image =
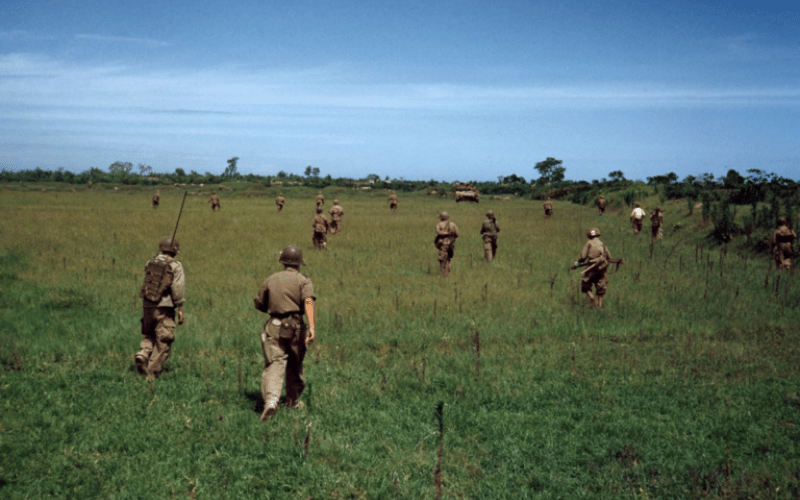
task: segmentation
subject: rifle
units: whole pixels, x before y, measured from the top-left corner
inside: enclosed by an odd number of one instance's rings
[[[185,199],[189,191],[185,191],[182,200],[181,206],[180,208],[178,217],[176,221],[176,225],[171,239],[170,245],[170,249],[172,249],[177,231],[179,222],[182,214],[183,206],[184,208]]]
[[[572,270],[589,265],[590,263],[591,262],[587,261],[582,263],[575,262],[572,266],[567,269]],[[609,264],[616,264],[618,270],[619,265],[623,264],[624,262],[624,258],[614,259],[613,258],[608,260]]]

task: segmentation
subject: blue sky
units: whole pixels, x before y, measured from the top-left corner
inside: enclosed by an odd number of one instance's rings
[[[533,165],[551,156],[562,160],[569,180],[600,179],[619,169],[631,180],[673,172],[682,177],[709,172],[720,178],[732,167],[743,174],[752,167],[800,181],[800,9],[783,2],[648,1],[560,2],[508,1],[239,1],[227,2],[149,1],[29,1],[0,3],[0,168],[84,171],[122,161],[151,165],[156,172],[191,171],[221,173],[235,155],[242,174],[274,175],[279,171],[302,174],[306,166],[318,167],[322,176],[361,178],[372,173],[382,177],[429,180],[496,180],[498,176],[516,174],[529,180],[538,176]]]

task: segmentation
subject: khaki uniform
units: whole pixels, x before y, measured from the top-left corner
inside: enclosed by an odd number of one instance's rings
[[[606,246],[596,237],[586,242],[579,257],[578,262],[582,262],[588,260],[589,264],[582,269],[581,290],[583,293],[590,292],[594,284],[597,296],[602,297],[607,291],[608,280],[606,272],[608,267],[611,256]]]
[[[282,271],[275,273],[268,277],[254,300],[254,305],[257,310],[267,313],[269,317],[261,334],[261,341],[264,364],[261,381],[261,392],[266,406],[277,406],[282,390],[285,377],[287,402],[297,402],[305,386],[303,362],[306,351],[306,325],[303,320],[304,310],[304,303],[307,298],[315,299],[312,281],[295,268],[287,267]]]
[[[139,371],[150,376],[158,375],[162,369],[171,352],[171,345],[174,341],[174,332],[176,328],[175,315],[175,308],[182,305],[185,301],[184,297],[185,279],[181,263],[169,256],[162,253],[152,259],[163,262],[168,261],[173,274],[172,284],[164,293],[160,301],[156,302],[143,298],[143,314],[141,322],[141,331],[143,338],[140,343],[140,348],[135,358]]]
[[[606,209],[606,200],[604,197],[600,197],[597,201],[597,204],[599,215],[603,215]]]
[[[281,195],[279,195],[276,199],[276,204],[279,212],[281,211],[285,203],[285,198]]]
[[[220,199],[216,193],[215,193],[209,198],[208,203],[209,201],[212,205],[212,210],[215,211],[219,210],[221,206],[220,203]]]
[[[496,255],[498,234],[500,230],[495,218],[489,218],[482,223],[481,232],[486,261],[491,262]]]
[[[796,238],[796,233],[786,225],[780,225],[774,232],[771,241],[770,247],[773,253],[777,268],[781,270],[787,270],[792,268],[793,242]]]
[[[324,206],[324,197],[321,192],[316,197],[316,205],[322,207],[320,206]]]
[[[392,213],[395,213],[398,205],[398,199],[397,194],[393,193],[389,195],[388,201],[390,205],[390,209]]]
[[[337,203],[335,203],[328,213],[331,215],[330,230],[331,234],[339,234],[341,229],[342,217],[344,213],[343,208]]]
[[[663,240],[663,211],[659,210],[654,210],[649,217],[651,221],[651,235],[653,239]]]
[[[437,223],[436,228],[437,235],[435,239],[434,244],[438,250],[438,259],[440,263],[440,268],[441,276],[445,277],[449,275],[451,268],[450,262],[454,254],[455,241],[459,234],[456,224],[449,220],[444,220]]]
[[[329,224],[328,220],[324,214],[318,213],[314,218],[312,222],[313,233],[312,242],[315,248],[321,249],[325,249],[327,244],[327,233],[329,228]]]
[[[642,227],[642,221],[645,214],[644,209],[637,207],[633,209],[630,217],[634,234],[640,234]]]
[[[546,217],[549,218],[552,216],[553,210],[553,202],[548,199],[543,205]]]
[[[152,205],[153,209],[157,209],[159,205],[160,200],[160,196],[158,192],[158,191],[153,195],[152,200]]]

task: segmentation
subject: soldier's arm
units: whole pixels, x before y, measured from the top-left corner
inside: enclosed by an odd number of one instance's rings
[[[182,267],[183,266],[176,262],[173,268],[174,277],[173,275],[173,281],[170,288],[173,304],[177,309],[177,317],[179,325],[183,324],[185,319],[183,305],[185,301],[184,295],[185,283],[185,279]]]
[[[305,340],[306,345],[313,343],[316,338],[315,331],[314,303],[314,298],[306,298],[304,302],[305,312],[308,318],[309,323],[308,332],[307,336]]]

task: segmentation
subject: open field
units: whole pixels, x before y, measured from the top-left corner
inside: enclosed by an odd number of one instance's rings
[[[166,373],[151,385],[136,373],[132,358],[138,347],[142,271],[161,237],[172,233],[183,192],[162,190],[160,209],[150,208],[150,191],[0,191],[0,460],[0,498],[477,498],[800,498],[799,291],[795,273],[777,273],[769,256],[742,255],[703,243],[697,228],[699,214],[684,219],[685,203],[667,204],[665,241],[651,246],[648,223],[642,236],[631,235],[627,208],[598,217],[595,210],[556,201],[554,219],[544,220],[540,202],[519,199],[456,204],[450,199],[401,194],[398,214],[390,215],[385,194],[326,190],[326,211],[337,196],[345,211],[342,235],[330,236],[327,252],[311,249],[312,191],[288,192],[286,208],[278,215],[272,198],[222,194],[222,211],[212,214],[205,196],[188,196],[177,235],[187,279],[186,324],[178,328]],[[276,255],[287,244],[301,244],[308,265],[301,269],[315,284],[318,338],[306,357],[306,410],[294,412],[282,408],[269,423],[260,422],[259,380],[263,363],[258,338],[265,317],[251,303],[264,278],[280,269]],[[588,227],[599,226],[613,257],[625,257],[625,264],[611,272],[604,310],[590,309],[579,291],[579,271],[566,271],[579,255]],[[439,278],[433,230],[439,211],[447,210],[460,229],[451,277]],[[494,209],[501,229],[497,261],[485,264],[479,230],[486,209]]]

